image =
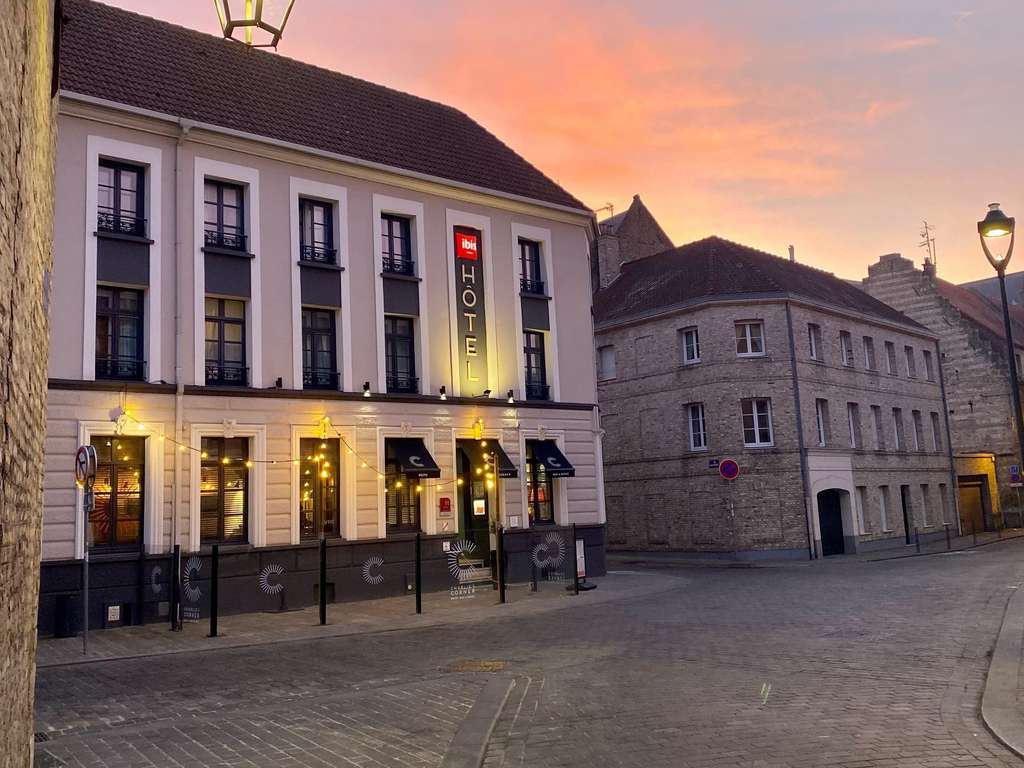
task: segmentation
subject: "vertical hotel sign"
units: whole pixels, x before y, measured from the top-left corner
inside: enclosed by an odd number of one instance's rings
[[[482,234],[479,230],[463,227],[454,227],[454,245],[458,324],[458,342],[461,390],[460,395],[469,397],[481,395],[489,386],[487,379],[487,347],[484,292]]]

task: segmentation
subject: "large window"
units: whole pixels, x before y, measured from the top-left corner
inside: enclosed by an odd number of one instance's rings
[[[337,438],[326,439],[302,438],[300,442],[300,536],[304,539],[339,536],[339,488],[340,466],[340,443]]]
[[[97,290],[96,319],[96,357],[95,372],[96,378],[143,379],[145,375],[145,367],[143,347],[143,292],[136,290],[99,286]]]
[[[892,408],[892,414],[894,427],[895,443],[895,450],[900,451],[904,450],[906,445],[905,440],[903,416],[901,408]]]
[[[615,349],[613,345],[606,345],[598,348],[598,379],[603,381],[616,378],[616,364]]]
[[[309,262],[329,264],[336,264],[336,252],[333,233],[333,207],[332,203],[303,198],[299,199],[300,229],[300,259]]]
[[[682,360],[683,364],[690,364],[700,362],[701,356],[699,333],[697,326],[696,327],[685,328],[680,331],[681,342]]]
[[[922,353],[925,370],[925,375],[927,381],[935,381],[935,373],[932,353],[928,350],[923,350]]]
[[[303,384],[304,388],[325,389],[338,389],[339,381],[336,360],[336,325],[335,312],[330,310],[303,308],[302,313],[303,367]]]
[[[245,351],[245,305],[243,301],[208,297],[205,302],[205,341],[206,383],[246,386],[248,380]]]
[[[415,355],[414,322],[411,318],[389,315],[384,317],[385,331],[386,388],[388,393],[418,393],[419,383],[416,376]]]
[[[888,375],[897,375],[897,362],[895,346],[893,342],[887,341],[884,343],[886,355],[886,371]]]
[[[828,400],[823,399],[816,399],[815,403],[817,438],[817,445],[823,448],[829,444],[831,436],[831,429]]]
[[[808,324],[808,339],[809,355],[810,359],[819,361],[822,359],[821,330],[820,325],[816,324]]]
[[[705,450],[707,447],[707,438],[705,422],[705,413],[703,403],[690,403],[686,408],[688,418],[690,445],[690,450]]]
[[[233,250],[243,251],[247,250],[244,217],[244,191],[242,186],[219,181],[206,180],[204,192],[204,209],[205,245]]]
[[[248,541],[248,481],[250,464],[248,454],[249,442],[246,438],[203,437],[201,441],[200,534],[203,543],[243,543]]]
[[[925,451],[925,444],[924,439],[922,413],[918,410],[912,410],[912,419],[914,431],[914,451]]]
[[[771,404],[769,399],[765,398],[747,399],[742,401],[742,409],[744,436],[744,444],[749,447],[771,446],[773,442],[773,433],[771,415]]]
[[[879,486],[879,493],[880,517],[880,527],[883,532],[887,532],[891,531],[888,518],[889,498],[889,490],[888,486]]]
[[[872,405],[871,408],[874,425],[875,443],[875,450],[881,451],[885,449],[886,445],[881,407],[877,405]]]
[[[145,438],[137,438],[114,436],[97,436],[90,441],[97,454],[97,468],[94,488],[95,506],[89,517],[91,547],[111,547],[138,548],[141,542],[144,500],[145,468],[144,456]]]
[[[389,214],[381,214],[382,252],[383,259],[382,268],[383,272],[407,275],[413,275],[415,271],[412,254],[411,237],[411,223],[408,218]]]
[[[933,450],[937,453],[942,451],[943,447],[941,425],[939,412],[931,412],[930,415],[933,443]]]
[[[530,525],[554,524],[553,481],[546,469],[543,461],[537,460],[534,450],[535,441],[526,440],[526,471],[528,514]]]
[[[874,343],[874,338],[865,335],[862,340],[864,352],[865,368],[870,371],[876,370],[876,361]]]
[[[97,230],[101,232],[109,232],[146,237],[146,222],[144,216],[144,169],[138,166],[101,159],[98,171]]]
[[[394,450],[394,443],[390,440],[385,440],[385,501],[387,534],[420,532],[420,493],[416,480],[401,473],[397,455]]]
[[[852,367],[854,364],[854,354],[851,333],[844,331],[840,331],[840,340],[842,364],[847,367]]]
[[[736,343],[736,352],[738,356],[761,356],[765,354],[764,348],[763,325],[761,321],[745,321],[735,323]]]
[[[914,348],[908,345],[904,347],[907,371],[908,378],[916,378],[917,375]]]
[[[859,449],[863,447],[863,443],[861,429],[859,405],[850,401],[847,405],[850,440],[850,447],[854,449]]]
[[[521,278],[521,291],[529,294],[544,295],[545,289],[541,268],[541,243],[524,239],[519,239]]]
[[[526,395],[528,400],[549,400],[549,389],[546,377],[546,362],[544,338],[543,333],[534,331],[525,331],[524,336]]]

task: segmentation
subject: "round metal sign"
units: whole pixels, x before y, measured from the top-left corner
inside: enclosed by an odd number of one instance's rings
[[[79,447],[75,457],[75,474],[76,482],[82,486],[86,486],[91,485],[95,478],[97,463],[97,456],[95,448],[90,445],[84,445]]]
[[[719,472],[722,478],[729,480],[733,480],[737,479],[740,473],[740,469],[738,464],[735,460],[729,459],[724,459],[719,464]]]

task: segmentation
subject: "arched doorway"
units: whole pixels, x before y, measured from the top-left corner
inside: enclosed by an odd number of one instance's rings
[[[820,538],[823,556],[839,555],[846,553],[843,520],[843,497],[849,495],[844,491],[837,489],[828,489],[818,493],[817,498]]]

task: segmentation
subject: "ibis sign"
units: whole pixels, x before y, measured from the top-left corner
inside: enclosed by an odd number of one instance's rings
[[[482,234],[479,230],[463,227],[455,227],[453,232],[454,240],[455,275],[458,346],[461,387],[461,395],[470,397],[482,394],[489,386],[487,379],[487,347],[484,291]]]

